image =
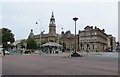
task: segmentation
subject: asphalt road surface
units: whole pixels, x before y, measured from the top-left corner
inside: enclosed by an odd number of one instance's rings
[[[61,56],[51,56],[35,55],[9,55],[4,57],[3,56],[2,63],[2,74],[5,75],[118,75],[118,62],[117,58],[112,59],[112,58],[103,57],[93,56],[74,58],[65,57]]]

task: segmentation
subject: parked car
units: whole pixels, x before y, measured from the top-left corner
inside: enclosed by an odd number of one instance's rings
[[[9,53],[6,49],[5,52],[5,54],[8,55],[10,54],[10,51]],[[3,54],[3,51],[0,51],[0,54]]]
[[[120,52],[120,47],[117,47],[116,50],[118,52]]]
[[[5,50],[5,54],[8,55],[11,53],[7,51],[6,52]]]
[[[116,52],[116,50],[112,50],[112,52]]]

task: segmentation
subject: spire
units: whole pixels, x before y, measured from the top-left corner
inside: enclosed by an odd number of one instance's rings
[[[53,12],[52,13],[50,20],[50,24],[55,24],[55,20]]]
[[[52,11],[52,16],[50,16],[54,18],[54,15]]]

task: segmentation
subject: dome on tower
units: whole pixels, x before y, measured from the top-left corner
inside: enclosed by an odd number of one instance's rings
[[[29,35],[30,38],[33,38],[34,36],[33,29],[31,29],[31,31]]]

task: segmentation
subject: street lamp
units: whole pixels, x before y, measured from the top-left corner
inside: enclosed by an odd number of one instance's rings
[[[64,45],[63,36],[64,32],[62,27],[61,29],[62,29],[61,35],[62,45],[62,52],[66,51],[63,49],[65,49],[63,45]]]
[[[43,30],[44,31],[41,31],[40,38],[41,40],[41,36],[44,34],[45,30]],[[41,41],[40,39],[40,43],[41,45]]]
[[[73,19],[75,22],[75,50],[71,55],[71,57],[80,57],[80,54],[77,53],[76,48],[76,22],[78,19],[79,18],[75,17]]]
[[[40,42],[40,47],[41,45],[41,31],[40,32],[39,38]],[[40,18],[39,20],[38,18],[39,22],[40,23],[36,22],[36,24],[41,24]],[[40,29],[41,30],[41,26]]]

